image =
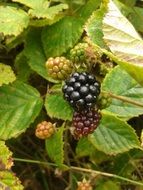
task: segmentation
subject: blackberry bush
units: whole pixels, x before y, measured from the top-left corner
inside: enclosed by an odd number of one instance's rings
[[[94,109],[85,109],[87,110],[79,111],[81,112],[75,111],[73,115],[73,119],[72,121],[73,125],[72,132],[75,138],[78,139],[84,136],[86,136],[91,133],[96,129],[99,124],[101,117],[101,115],[99,111]]]
[[[72,62],[64,57],[60,57],[52,58],[52,57],[48,59],[46,63],[46,67],[50,76],[54,79],[59,80],[63,80],[67,78],[71,73],[73,70],[73,66]]]
[[[96,102],[98,96],[100,92],[100,84],[93,75],[90,74],[85,72],[80,73],[76,72],[77,73],[72,74],[68,80],[66,81],[64,86],[63,87],[64,98],[69,102],[71,106],[72,106],[76,109],[82,109],[86,108],[93,107]]]

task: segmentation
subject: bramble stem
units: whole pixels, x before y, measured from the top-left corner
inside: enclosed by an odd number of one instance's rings
[[[70,170],[77,172],[84,172],[92,174],[100,175],[108,177],[110,177],[125,181],[131,183],[135,185],[143,186],[143,183],[141,182],[135,181],[121,176],[114,174],[103,172],[95,170],[84,168],[76,167],[74,166],[70,166],[69,169]],[[19,158],[14,158],[15,161],[26,162],[36,164],[40,164],[44,165],[57,167],[57,165],[53,163],[45,162],[40,161],[36,160],[23,159]]]
[[[49,166],[53,166],[57,167],[57,165],[53,163],[45,162],[37,160],[24,159],[20,158],[14,158],[15,161],[24,162],[36,164],[39,164]]]
[[[115,99],[117,99],[121,101],[129,103],[140,107],[143,107],[143,103],[140,103],[130,99],[126,98],[122,96],[116,95],[109,92],[103,91],[103,93],[107,94],[111,97]]]

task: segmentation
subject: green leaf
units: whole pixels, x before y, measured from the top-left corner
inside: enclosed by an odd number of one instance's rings
[[[90,161],[93,163],[95,163],[95,165],[99,164],[104,161],[107,161],[109,159],[107,155],[107,154],[104,153],[100,151],[99,152],[88,139],[89,138],[81,138],[78,142],[78,143],[76,147],[76,153],[77,157],[82,157],[89,156]]]
[[[63,10],[68,8],[68,5],[66,4],[60,3],[62,4],[55,5],[50,7],[50,2],[46,0],[13,0],[14,2],[18,2],[23,4],[31,8],[30,9],[28,12],[30,16],[31,15],[33,17],[41,18],[45,18],[51,20],[53,20],[55,17],[56,16],[62,11],[63,11]]]
[[[0,171],[5,170],[6,170],[10,169],[13,164],[12,157],[12,152],[10,152],[10,151],[5,144],[5,142],[4,141],[0,141],[0,148],[1,146],[0,151]]]
[[[109,189],[117,190],[121,190],[120,186],[116,185],[118,184],[112,181],[107,180],[109,181],[104,182],[106,181],[103,182],[103,181],[99,184],[101,185],[97,185],[96,190],[111,190]]]
[[[24,52],[21,52],[21,53],[17,55],[14,66],[15,66],[17,74],[17,79],[18,79],[24,82],[28,81],[29,77],[32,72],[32,71],[28,64],[28,60],[26,56],[25,57]]]
[[[1,32],[5,35],[14,35],[16,36],[20,34],[24,29],[25,28],[28,26],[29,22],[29,18],[27,14],[27,13],[20,9],[15,8],[17,7],[4,6],[0,6],[0,32]]]
[[[64,158],[64,149],[63,151],[64,145],[63,138],[64,126],[63,126],[59,128],[58,128],[54,135],[53,134],[50,138],[46,139],[45,144],[46,142],[46,150],[48,154],[49,157],[59,166],[61,166],[63,164]]]
[[[58,94],[47,94],[46,97],[45,104],[46,110],[48,115],[53,118],[53,117],[56,118],[64,120],[70,120],[71,122],[72,118],[73,111],[69,104],[65,101],[62,94],[60,93],[56,93]]]
[[[14,73],[10,66],[6,65],[2,63],[0,63],[0,86],[2,86],[4,84],[8,84],[14,81],[16,78]]]
[[[42,40],[44,49],[47,56],[47,57],[54,56],[52,57],[59,56],[67,51],[68,49],[73,47],[78,41],[82,34],[84,28],[83,27],[86,21],[92,12],[93,11],[97,9],[100,4],[100,0],[96,0],[96,3],[90,0],[87,4],[80,9],[79,10],[74,16],[74,14],[71,16],[66,16],[58,22],[50,26],[48,26],[43,29],[42,36]]]
[[[42,105],[42,101],[39,94],[36,89],[28,85],[18,81],[17,81],[10,85],[0,87],[0,100],[1,98],[0,105],[0,139],[7,140],[5,139],[9,139],[12,137],[16,137],[26,130],[29,126],[31,122],[32,123],[39,113],[41,109]]]
[[[43,77],[44,78],[52,82],[56,82],[55,80],[48,76],[48,72],[47,72],[45,64],[46,62],[46,57],[44,53],[41,41],[41,29],[32,28],[29,32],[26,39],[26,43],[24,51],[25,56],[28,58],[28,63],[32,70],[33,70]]]
[[[93,43],[99,45],[101,47],[105,47],[105,44],[103,38],[102,23],[102,21],[106,12],[107,12],[107,3],[106,3],[102,4],[102,5],[100,9],[95,11],[88,20],[85,26],[85,31],[86,29],[87,34],[90,38]]]
[[[141,148],[140,145],[140,143],[137,136],[132,128],[132,127],[125,122],[112,115],[104,114],[103,113],[102,119],[100,124],[93,134],[89,135],[89,141],[99,150],[109,155],[114,155],[128,151],[131,149],[136,148]]]
[[[115,156],[114,163],[112,169],[113,170],[115,174],[122,176],[128,177],[131,178],[134,171],[137,171],[139,167],[140,163],[140,159],[142,159],[143,154],[142,150],[141,150],[134,149],[126,153],[119,155],[116,157]]]
[[[129,74],[118,66],[115,68],[107,75],[106,76],[102,84],[102,91],[109,93],[112,99],[112,102],[109,107],[106,108],[105,111],[112,113],[118,116],[123,118],[128,119],[132,117],[137,116],[143,113],[143,87],[138,84]]]
[[[143,41],[139,35],[135,30],[133,26],[121,13],[114,3],[110,0],[108,13],[105,16],[103,22],[103,29],[104,37],[105,41],[113,53],[117,56],[119,56],[117,58],[113,57],[111,57],[129,73],[141,84],[143,85],[143,74],[142,76],[143,70],[143,63],[142,65],[143,59]]]
[[[17,177],[12,172],[8,171],[0,171],[0,188],[3,190],[10,190],[8,189],[15,190],[23,190],[24,188],[21,184],[21,183]]]
[[[92,154],[95,150],[95,148],[87,138],[81,138],[78,143],[76,149],[76,153],[78,157],[88,156]]]

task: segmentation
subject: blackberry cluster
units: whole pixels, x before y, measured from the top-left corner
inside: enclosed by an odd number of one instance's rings
[[[58,80],[62,80],[67,78],[71,73],[73,70],[73,63],[69,60],[64,57],[60,57],[52,58],[52,57],[48,59],[46,63],[46,67],[50,76],[54,79]]]
[[[98,110],[91,109],[87,110],[89,109],[85,110],[84,110],[80,112],[74,112],[73,117],[73,122],[72,120],[73,126],[73,131],[72,131],[75,138],[78,139],[84,136],[86,136],[91,133],[96,129],[99,124],[101,117],[100,111],[99,113]]]
[[[94,76],[89,74],[89,73],[84,72],[80,73],[76,72],[77,73],[72,74],[68,80],[66,81],[64,86],[63,87],[64,98],[69,102],[71,106],[72,106],[77,110],[85,109],[88,108],[93,107],[96,102],[98,96],[100,92],[100,83],[96,80]]]

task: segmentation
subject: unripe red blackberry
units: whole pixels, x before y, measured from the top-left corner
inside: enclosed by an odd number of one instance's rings
[[[98,126],[101,119],[101,114],[97,110],[91,109],[87,109],[79,112],[74,112],[73,117],[73,121],[72,119],[73,126],[72,130],[73,130],[72,132],[75,138],[78,139],[84,136],[87,136],[89,134],[93,133],[93,132],[97,127]]]
[[[64,98],[69,102],[71,106],[78,110],[87,108],[92,107],[93,107],[96,102],[98,96],[100,92],[100,83],[96,80],[94,76],[88,73],[84,72],[80,73],[76,72],[77,73],[72,74],[68,80],[66,81],[64,86],[63,87]]]
[[[39,123],[36,128],[35,134],[38,138],[43,139],[49,138],[50,136],[54,134],[55,130],[55,128],[53,124],[50,122],[44,121],[40,123]]]
[[[54,79],[59,80],[63,80],[65,79],[72,73],[73,69],[73,63],[69,60],[64,57],[60,57],[52,58],[52,57],[48,59],[46,63],[46,67],[50,76]]]
[[[90,183],[91,182],[85,180],[85,179],[81,182],[78,182],[78,185],[77,190],[93,190],[93,188]]]

